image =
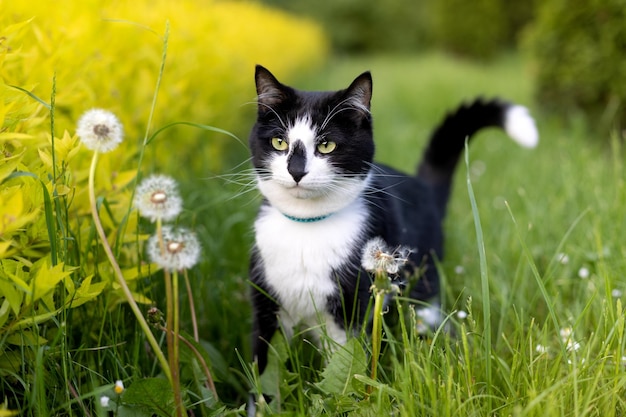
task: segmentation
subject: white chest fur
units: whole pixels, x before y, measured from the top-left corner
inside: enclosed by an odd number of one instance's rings
[[[321,221],[309,223],[300,223],[287,218],[273,207],[264,207],[255,224],[256,243],[263,261],[266,283],[277,297],[282,309],[281,316],[290,326],[301,321],[311,325],[318,322],[317,318],[325,317],[328,297],[337,293],[338,289],[336,278],[332,272],[345,263],[353,252],[365,225],[367,215],[365,206],[359,199],[345,208]]]

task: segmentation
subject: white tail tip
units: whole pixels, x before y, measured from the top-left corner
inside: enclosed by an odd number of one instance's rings
[[[534,120],[526,107],[519,105],[515,105],[508,108],[506,111],[504,123],[504,128],[507,134],[516,142],[522,146],[530,148],[533,148],[537,146],[539,139],[539,135]]]

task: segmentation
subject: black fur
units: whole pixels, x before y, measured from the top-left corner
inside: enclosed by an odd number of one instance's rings
[[[271,146],[271,139],[284,133],[286,120],[292,122],[307,111],[319,127],[333,109],[341,109],[320,133],[320,141],[331,139],[337,142],[337,152],[332,155],[331,163],[345,175],[364,179],[372,173],[370,187],[360,196],[366,202],[367,220],[350,255],[345,258],[341,266],[332,272],[337,285],[335,293],[327,300],[326,309],[340,326],[357,329],[368,319],[365,315],[370,298],[371,277],[360,267],[362,246],[370,239],[379,236],[392,248],[401,245],[417,249],[410,256],[410,261],[406,266],[406,273],[413,274],[418,270],[423,274],[410,291],[410,297],[419,300],[431,300],[439,295],[439,280],[433,260],[443,258],[443,237],[442,226],[454,171],[467,139],[482,128],[490,126],[503,127],[508,103],[497,100],[488,101],[478,100],[460,107],[444,119],[440,126],[434,130],[416,175],[407,175],[385,166],[373,163],[374,147],[371,116],[369,111],[372,88],[372,79],[369,73],[361,74],[347,89],[334,92],[305,92],[283,85],[265,68],[258,66],[256,70],[256,81],[259,98],[258,117],[249,139],[253,163],[261,182],[271,177],[266,165],[268,159],[278,151]],[[268,284],[260,249],[255,247],[251,256],[250,277],[253,284],[252,301],[254,314],[253,353],[260,372],[266,367],[269,340],[278,328],[277,315],[281,306],[275,290]],[[289,158],[289,172],[297,182],[306,174],[303,150],[295,148]],[[271,205],[268,201],[264,201],[262,209]]]

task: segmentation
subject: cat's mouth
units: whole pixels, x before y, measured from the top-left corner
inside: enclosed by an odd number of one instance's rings
[[[295,184],[289,187],[286,187],[289,193],[294,197],[298,199],[309,199],[319,195],[318,191],[309,187],[299,184]]]

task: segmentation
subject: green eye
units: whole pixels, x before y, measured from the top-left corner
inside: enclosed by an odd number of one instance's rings
[[[289,146],[288,143],[284,140],[280,138],[271,138],[271,143],[273,147],[277,150],[282,151],[287,150]]]
[[[331,152],[335,150],[337,145],[335,142],[331,141],[326,141],[317,145],[317,149],[320,153],[325,154],[331,153]]]

